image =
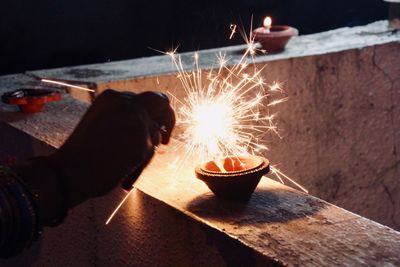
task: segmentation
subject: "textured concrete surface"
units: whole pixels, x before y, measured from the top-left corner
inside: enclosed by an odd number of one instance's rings
[[[234,205],[215,201],[203,184],[194,179],[190,168],[176,176],[150,167],[139,182],[138,188],[109,227],[104,227],[105,220],[122,195],[119,190],[104,198],[92,201],[76,218],[74,212],[70,219],[78,225],[65,225],[64,233],[54,228],[55,237],[46,236],[40,249],[32,250],[22,257],[13,261],[1,262],[5,266],[32,265],[41,266],[46,264],[95,266],[155,265],[173,266],[182,265],[220,265],[232,262],[232,255],[241,255],[251,263],[265,264],[271,259],[277,264],[282,263],[320,266],[324,264],[373,265],[389,264],[399,265],[399,238],[397,232],[319,200],[302,194],[265,179],[248,205]],[[283,140],[270,139],[267,144],[272,148],[266,157],[309,188],[311,193],[399,230],[399,181],[398,177],[399,115],[399,33],[386,32],[386,22],[379,22],[368,26],[294,38],[284,54],[257,57],[258,66],[269,63],[264,75],[267,81],[277,80],[285,82],[285,89],[291,100],[277,107]],[[77,67],[81,71],[68,74],[69,68],[34,73],[48,77],[95,82],[99,91],[109,87],[138,91],[156,89],[182,95],[181,88],[170,68],[153,74],[166,73],[159,76],[143,77],[162,65],[168,58],[158,57],[136,61],[104,64],[105,72],[99,73],[103,65]],[[49,105],[45,113],[29,116],[11,113],[9,107],[1,106],[1,120],[39,140],[58,148],[66,138],[87,106],[66,96],[63,102]],[[26,84],[35,84],[34,80],[25,75],[12,75],[0,78],[2,92]],[[226,48],[233,56],[241,51],[243,47]],[[171,155],[158,155],[154,164],[163,164],[162,157]],[[253,248],[249,251],[236,243],[234,239]],[[295,40],[315,47],[296,45]],[[217,50],[204,52],[212,57]],[[201,65],[208,69],[210,60]],[[131,65],[131,72],[122,72]],[[235,253],[225,252],[230,247]],[[107,75],[107,69],[115,71]]]

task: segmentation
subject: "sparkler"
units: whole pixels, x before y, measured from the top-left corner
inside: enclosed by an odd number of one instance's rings
[[[169,54],[178,70],[178,77],[187,95],[181,100],[170,94],[176,104],[177,118],[177,126],[186,130],[177,138],[185,147],[187,156],[196,155],[196,161],[203,161],[211,159],[216,160],[228,155],[240,155],[257,152],[268,148],[259,142],[268,131],[276,131],[277,127],[273,121],[274,115],[262,116],[262,109],[281,103],[282,99],[271,101],[273,91],[266,92],[265,83],[260,74],[262,70],[255,69],[250,73],[244,71],[248,65],[245,54],[250,54],[252,50],[248,49],[238,64],[228,67],[226,57],[222,54],[218,55],[219,68],[211,71],[205,75],[207,80],[203,81],[203,72],[198,66],[198,54],[194,53],[194,61],[195,69],[191,72],[184,71],[181,57],[174,54]]]

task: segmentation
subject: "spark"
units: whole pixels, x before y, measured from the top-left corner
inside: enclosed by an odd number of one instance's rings
[[[126,201],[134,190],[131,189],[126,195],[123,199],[118,205],[115,209],[111,214],[107,220],[105,224],[108,225],[111,221],[115,215]]]
[[[281,82],[275,81],[270,85],[269,86],[270,91],[275,92],[283,92],[282,86],[283,88],[283,83]]]
[[[185,154],[182,158],[190,158],[195,156],[195,162],[202,162],[206,160],[217,160],[229,155],[242,155],[260,153],[268,148],[262,143],[267,134],[271,132],[279,135],[277,127],[274,121],[274,115],[262,116],[266,111],[269,115],[269,108],[285,101],[286,97],[282,98],[283,90],[279,90],[279,83],[268,87],[263,76],[264,67],[259,68],[253,63],[256,47],[252,38],[246,36],[247,48],[237,63],[231,64],[225,53],[220,52],[216,55],[217,67],[205,73],[199,66],[199,52],[193,54],[192,70],[187,71],[181,55],[176,53],[176,48],[164,53],[170,57],[177,70],[177,76],[185,92],[185,98],[179,99],[169,92],[177,114],[177,127],[184,130],[178,137],[178,142],[184,146]]]
[[[272,173],[278,175],[278,177],[281,176],[288,180],[294,184],[299,188],[305,192],[306,193],[308,193],[308,190],[306,189],[298,183],[286,175],[278,169],[276,167],[272,166],[271,167],[270,169]]]
[[[268,106],[273,106],[279,104],[288,100],[287,96],[286,98],[283,98],[275,100],[268,104]]]
[[[95,92],[95,90],[84,87],[79,86],[66,83],[58,81],[46,79],[41,79],[41,81],[45,83],[49,83],[58,85],[65,86],[73,88],[82,90],[91,92]]]
[[[236,32],[237,25],[235,24],[231,24],[230,27],[231,33],[229,37],[229,39],[232,39]]]

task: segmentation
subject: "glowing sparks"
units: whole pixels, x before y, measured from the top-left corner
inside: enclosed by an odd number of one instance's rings
[[[269,84],[269,90],[274,92],[278,91],[279,92],[283,92],[282,85],[283,87],[283,83],[281,82],[274,81],[270,86]]]
[[[229,37],[229,39],[232,39],[236,32],[237,25],[235,24],[231,24],[230,27],[231,33]]]
[[[298,183],[283,173],[278,169],[273,166],[271,166],[270,171],[271,169],[271,173],[276,175],[281,181],[284,184],[282,180],[282,177],[288,180],[298,187],[299,188],[305,192],[308,193],[308,190],[306,189]]]
[[[80,86],[70,84],[58,81],[46,79],[41,79],[42,82],[47,83],[59,85],[69,87],[76,89],[92,92],[95,92],[95,90]]]
[[[268,106],[273,106],[279,104],[288,100],[287,96],[286,98],[282,98],[282,99],[275,100],[268,104]]]
[[[218,67],[204,74],[199,67],[199,54],[195,53],[193,57],[193,71],[186,71],[182,58],[179,54],[166,52],[170,56],[178,71],[177,77],[181,82],[186,94],[184,98],[178,98],[171,94],[177,115],[177,127],[183,129],[177,140],[185,147],[186,154],[183,158],[195,158],[196,162],[208,160],[215,160],[230,155],[239,155],[259,153],[269,148],[262,143],[268,133],[279,133],[274,121],[275,115],[262,116],[270,113],[269,107],[283,102],[286,98],[281,97],[283,92],[280,88],[278,83],[271,87],[267,87],[263,75],[264,67],[258,69],[253,63],[254,43],[250,41],[248,48],[237,63],[229,66],[229,60],[224,53],[219,53],[216,57]]]
[[[129,197],[134,190],[130,190],[119,204],[111,214],[107,220],[105,224],[108,225],[119,210]]]

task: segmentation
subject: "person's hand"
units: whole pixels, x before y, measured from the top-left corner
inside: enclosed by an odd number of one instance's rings
[[[137,176],[128,178],[131,185],[153,156],[155,147],[160,143],[167,144],[175,123],[175,117],[167,97],[161,93],[149,92],[138,94],[125,92],[123,93],[111,90],[107,90],[98,96],[70,137],[62,147],[50,157],[51,163],[64,177],[69,195],[68,206],[72,207],[89,198],[103,195],[111,190],[125,177],[133,172]]]

